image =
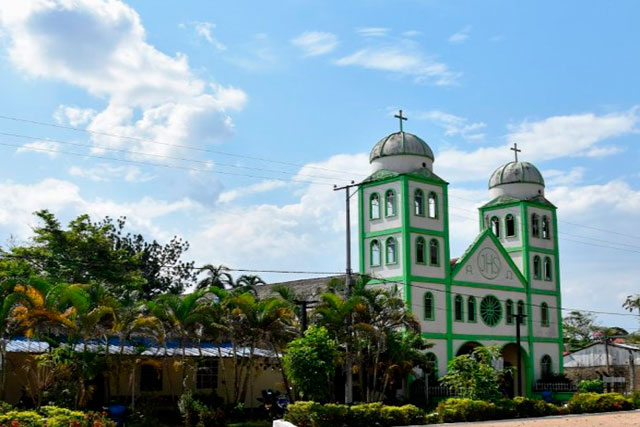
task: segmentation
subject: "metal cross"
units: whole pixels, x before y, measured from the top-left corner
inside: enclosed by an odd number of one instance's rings
[[[514,151],[515,157],[515,162],[518,162],[518,152],[520,152],[523,150],[518,149],[517,143],[514,143],[514,147],[510,148],[510,150]]]
[[[402,112],[402,110],[399,110],[399,114],[395,115],[394,116],[394,117],[399,119],[400,128],[400,132],[404,131],[403,130],[403,119],[404,121],[409,120],[405,117],[403,117]]]

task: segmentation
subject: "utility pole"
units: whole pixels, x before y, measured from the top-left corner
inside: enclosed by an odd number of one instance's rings
[[[520,327],[523,322],[526,315],[522,313],[519,313],[511,316],[516,319],[516,331],[517,353],[517,390],[518,396],[522,396],[522,361],[521,338],[521,332]]]
[[[341,187],[334,185],[334,191],[345,190],[346,218],[346,273],[345,282],[347,289],[347,297],[351,296],[353,286],[352,281],[351,254],[350,199],[353,194],[357,194],[357,192],[351,193],[351,188],[360,186],[353,181],[349,184]],[[353,364],[351,354],[348,347],[348,342],[345,357],[345,373],[346,377],[345,384],[345,404],[349,404],[353,403],[353,381],[352,368]],[[352,322],[351,313],[347,320],[347,327],[349,331]]]
[[[294,303],[299,306],[301,307],[300,317],[301,323],[301,333],[303,336],[308,327],[308,322],[307,309],[310,303],[311,304],[316,303],[319,301],[296,300],[295,299]]]

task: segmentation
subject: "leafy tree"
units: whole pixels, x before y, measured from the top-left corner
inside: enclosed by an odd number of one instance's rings
[[[287,375],[296,387],[298,392],[304,399],[325,402],[331,397],[331,391],[332,377],[334,373],[337,355],[337,345],[325,327],[311,326],[306,332],[304,337],[298,338],[290,342],[286,348],[284,359],[284,365]]]
[[[197,289],[204,289],[213,287],[221,289],[227,289],[233,287],[233,277],[228,273],[229,269],[223,265],[215,266],[212,264],[207,264],[202,267],[201,272],[207,276],[200,280],[197,285]]]
[[[461,397],[476,400],[484,400],[493,401],[499,399],[501,395],[499,388],[500,381],[506,370],[498,370],[494,367],[494,363],[500,356],[500,351],[498,347],[484,347],[480,346],[475,348],[472,354],[461,355],[456,357],[448,363],[448,372],[446,376],[442,377],[441,383],[458,391]]]
[[[563,328],[564,342],[570,351],[573,351],[584,347],[590,344],[593,340],[594,334],[599,328],[595,321],[595,318],[593,314],[577,311],[571,311],[567,316],[563,318]]]

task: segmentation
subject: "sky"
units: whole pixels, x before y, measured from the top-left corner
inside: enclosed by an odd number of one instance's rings
[[[356,0],[348,2],[309,0],[211,2],[207,1],[168,2],[99,0],[0,0],[0,241],[4,246],[30,238],[36,209],[50,209],[65,222],[84,212],[95,218],[126,216],[131,229],[165,243],[177,234],[191,243],[187,259],[239,269],[339,272],[344,269],[344,196],[331,187],[363,179],[369,173],[368,152],[379,139],[398,129],[394,113],[401,108],[407,117],[404,129],[426,140],[435,153],[434,171],[449,182],[452,256],[459,256],[478,233],[477,207],[488,200],[487,183],[492,171],[513,158],[509,146],[517,141],[521,159],[534,163],[545,175],[547,198],[558,206],[563,307],[621,313],[626,295],[640,292],[640,144],[640,56],[639,3],[632,1],[605,3],[570,1],[409,1]],[[600,315],[600,322],[633,330],[639,327],[637,317]],[[290,280],[308,275],[263,273],[268,282]]]

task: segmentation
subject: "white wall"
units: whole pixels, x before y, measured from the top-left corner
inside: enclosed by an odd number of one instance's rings
[[[411,258],[411,274],[415,276],[430,277],[440,278],[444,279],[445,275],[445,265],[448,264],[449,260],[445,258],[445,243],[443,238],[424,234],[411,233],[411,245],[410,250]],[[429,242],[433,239],[438,240],[439,260],[439,265],[435,266],[429,265]],[[418,264],[416,261],[416,241],[419,237],[423,237],[425,241],[425,256],[426,264]]]
[[[524,288],[521,282],[513,269],[508,265],[506,260],[491,239],[486,238],[476,250],[471,257],[466,260],[460,271],[455,274],[454,281],[458,281],[487,284],[498,284],[515,287]],[[496,264],[491,267],[491,271],[486,271],[486,267],[478,257],[489,256],[496,258]],[[481,268],[485,270],[485,275],[482,274]],[[492,271],[496,275],[490,274]]]
[[[403,241],[401,233],[396,233],[394,234],[365,239],[364,248],[365,274],[369,274],[373,277],[379,277],[383,278],[388,277],[398,276],[402,274],[402,264],[404,260],[402,258],[402,249]],[[396,256],[397,262],[393,264],[386,264],[386,240],[390,237],[394,237],[396,240]],[[381,252],[381,265],[377,266],[371,266],[370,245],[372,240],[377,240],[380,242]]]
[[[439,333],[446,333],[446,321],[448,313],[446,310],[446,285],[437,283],[413,282],[411,288],[411,301],[412,299],[411,309],[420,323],[422,332]],[[434,298],[435,316],[434,320],[424,320],[424,297],[427,292],[431,292]]]
[[[556,289],[556,270],[557,268],[555,255],[537,252],[533,248],[529,253],[529,267],[531,288],[537,289],[555,291]],[[539,279],[534,279],[533,261],[535,256],[540,256],[540,270],[541,274]],[[551,280],[545,280],[544,267],[544,261],[547,256],[551,261],[551,270],[552,268]]]
[[[556,236],[556,231],[553,222],[553,213],[551,209],[546,209],[535,207],[527,207],[526,209],[527,215],[529,239],[529,245],[535,247],[553,250],[554,248],[554,239]],[[533,229],[532,228],[531,217],[534,212],[539,216],[539,224],[540,236],[542,236],[542,217],[546,215],[549,219],[550,239],[544,239],[541,237],[534,237],[532,233]]]
[[[553,296],[532,294],[532,307],[533,335],[534,337],[557,338],[558,334],[557,298]],[[549,308],[549,326],[547,327],[542,326],[541,317],[541,306],[543,302],[546,302]]]
[[[549,355],[552,360],[552,373],[559,373],[559,344],[553,343],[534,343],[534,377],[537,381],[541,376],[541,360],[544,355]]]
[[[486,211],[482,220],[486,225],[487,223],[487,228],[491,228],[490,219],[495,216],[499,219],[500,227],[500,235],[499,239],[505,248],[516,247],[522,246],[522,239],[521,232],[522,228],[520,206],[512,206],[504,208]],[[511,237],[506,236],[507,231],[506,224],[506,216],[509,214],[513,214],[515,221],[515,236]]]
[[[409,180],[409,187],[410,225],[412,227],[423,228],[436,231],[443,231],[444,227],[444,204],[442,187],[435,185]],[[416,189],[421,189],[424,194],[424,216],[419,216],[415,215],[414,200],[414,193]],[[434,192],[437,197],[437,218],[433,219],[428,217],[428,196],[430,192]]]
[[[365,233],[380,231],[392,228],[401,227],[403,195],[401,193],[401,182],[395,181],[369,187],[363,189],[364,227]],[[394,216],[388,217],[385,216],[385,194],[388,189],[394,190],[396,195],[396,211]],[[370,207],[369,198],[373,192],[377,192],[380,198],[380,219],[370,220]]]

